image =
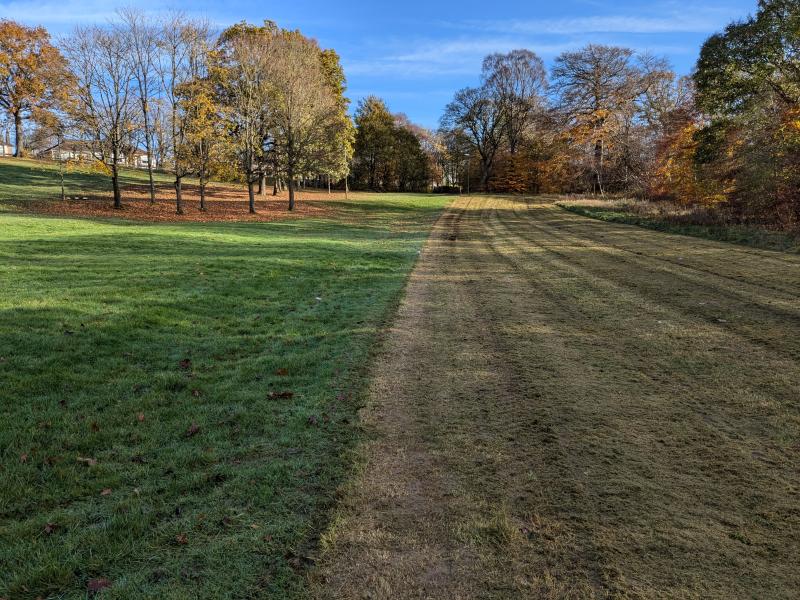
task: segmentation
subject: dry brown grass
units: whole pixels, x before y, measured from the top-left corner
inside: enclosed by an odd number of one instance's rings
[[[325,539],[325,550],[314,580],[319,598],[796,598],[800,583],[797,560],[800,555],[800,402],[800,257],[740,247],[585,219],[552,206],[505,198],[462,198],[442,217],[409,284],[407,296],[376,368],[371,400],[363,416],[372,437],[364,449],[364,465],[345,492],[339,516]]]

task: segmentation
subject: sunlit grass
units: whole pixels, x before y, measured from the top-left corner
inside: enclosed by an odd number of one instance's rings
[[[91,580],[108,579],[107,598],[188,598],[303,597],[306,568],[357,436],[356,411],[362,394],[364,370],[377,334],[394,307],[431,224],[448,199],[440,197],[388,195],[357,203],[341,203],[336,220],[298,220],[261,224],[197,224],[155,225],[0,214],[0,559],[0,598],[85,598]]]

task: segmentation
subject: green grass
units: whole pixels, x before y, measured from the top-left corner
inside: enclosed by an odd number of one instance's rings
[[[7,159],[0,159],[0,201],[55,198],[60,198],[61,188],[58,163],[53,162],[25,159]],[[64,172],[66,195],[108,195],[112,192],[110,176],[109,177],[82,167],[82,169],[68,169]],[[144,185],[148,183],[147,171],[134,169],[122,169],[120,181],[123,188],[132,185]],[[166,173],[155,172],[154,181],[161,184],[171,183],[175,179]],[[187,178],[185,182],[193,182],[193,179]]]
[[[383,195],[368,201],[339,204],[340,218],[255,224],[152,224],[0,214],[0,548],[0,598],[85,598],[90,579],[107,578],[113,585],[102,593],[103,598],[301,598],[306,595],[305,572],[340,483],[348,470],[358,430],[356,413],[364,390],[364,372],[377,337],[393,310],[431,224],[449,198],[435,196]],[[1,186],[10,186],[5,167]]]
[[[574,202],[558,202],[558,206],[570,212],[608,222],[634,225],[659,231],[739,244],[764,249],[800,253],[800,238],[796,235],[753,227],[739,226],[703,225],[676,223],[666,219],[635,213],[613,203],[608,206],[596,205],[585,205]]]

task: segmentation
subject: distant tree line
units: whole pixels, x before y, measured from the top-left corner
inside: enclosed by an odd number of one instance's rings
[[[711,206],[736,220],[800,227],[800,6],[796,0],[761,0],[756,15],[731,25],[705,43],[692,77],[678,77],[665,60],[625,48],[592,44],[557,56],[548,75],[540,58],[526,49],[486,57],[479,86],[458,91],[446,108],[437,133],[439,165],[445,181],[464,187],[495,192],[566,192],[600,194],[622,194]]]
[[[0,107],[14,122],[16,156],[25,154],[24,122],[29,119],[38,125],[32,138],[55,144],[69,138],[86,141],[111,178],[115,207],[121,204],[119,169],[125,155],[142,146],[146,152],[151,202],[155,202],[154,168],[169,171],[174,177],[176,211],[183,213],[182,182],[186,176],[198,176],[200,183],[200,209],[205,209],[205,185],[211,177],[242,180],[248,187],[250,211],[255,213],[255,194],[266,194],[266,177],[273,180],[273,194],[284,185],[288,190],[290,210],[294,208],[297,181],[324,177],[338,181],[347,175],[352,154],[354,131],[345,96],[345,77],[337,55],[296,31],[284,30],[268,20],[260,26],[239,23],[214,36],[208,24],[178,13],[156,20],[135,9],[123,9],[111,25],[79,27],[56,47],[45,29],[27,27],[8,20],[0,20]]]

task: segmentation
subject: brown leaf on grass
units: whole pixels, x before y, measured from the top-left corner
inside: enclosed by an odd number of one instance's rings
[[[93,432],[99,432],[100,430],[100,428],[97,422],[95,421],[93,422],[92,422],[90,427]]]
[[[108,496],[112,494],[112,489],[110,488],[104,488],[100,493],[101,496]]]
[[[137,416],[137,419],[139,423],[144,422],[145,418],[145,414],[140,412]]]
[[[310,426],[318,426],[319,424],[318,418],[314,415],[310,415],[307,420],[307,424]]]
[[[57,524],[48,522],[45,526],[44,525],[43,531],[46,535],[50,535],[55,532],[58,527],[59,527]]]
[[[268,396],[269,399],[291,399],[294,395],[294,393],[290,391],[271,391]]]
[[[190,359],[186,358],[182,359],[179,363],[180,368],[186,370],[190,369],[192,364]]]
[[[24,453],[20,455],[20,462],[22,463],[26,463],[28,459],[28,454],[26,453]]]
[[[192,422],[192,423],[188,428],[185,433],[186,438],[187,437],[191,437],[195,435],[200,432],[200,427],[196,422]]]
[[[177,543],[181,545],[185,545],[188,544],[188,539],[187,534],[183,533],[177,534],[175,539]]]
[[[100,592],[104,589],[112,587],[111,581],[106,578],[93,578],[88,581],[87,586],[87,591],[92,595],[96,594]]]
[[[95,466],[97,463],[97,459],[86,457],[77,457],[77,461],[85,464],[88,466]]]
[[[286,368],[280,368],[275,371],[275,375],[280,376],[287,376],[288,374],[288,369]]]
[[[197,397],[201,396],[201,391],[198,389],[193,389],[191,393],[192,393],[192,396]]]

